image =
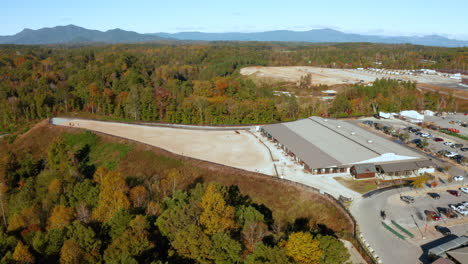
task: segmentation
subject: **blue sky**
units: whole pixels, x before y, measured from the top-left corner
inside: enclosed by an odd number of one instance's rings
[[[215,32],[250,32],[281,29],[304,30],[327,27],[346,32],[386,35],[419,35],[438,34],[454,38],[468,40],[468,0],[450,0],[444,1],[436,0],[396,0],[390,1],[368,0],[291,0],[287,1],[265,0],[166,0],[125,0],[78,0],[74,1],[58,0],[0,0],[1,7],[0,26],[0,35],[12,35],[26,28],[36,29],[44,27],[73,24],[91,29],[105,30],[117,28],[145,33],[192,31]]]

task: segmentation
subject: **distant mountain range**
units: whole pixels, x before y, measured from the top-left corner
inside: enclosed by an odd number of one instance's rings
[[[461,47],[468,46],[468,41],[451,39],[437,35],[421,36],[388,36],[366,35],[346,33],[330,29],[317,29],[306,31],[295,31],[283,30],[249,33],[240,33],[236,32],[228,33],[214,33],[192,32],[168,33],[157,33],[143,34],[131,31],[116,29],[105,31],[91,30],[73,25],[59,26],[51,28],[44,28],[36,30],[26,29],[12,36],[0,36],[0,44],[57,44],[80,43],[124,43],[147,42],[161,40],[183,40],[206,41],[279,41],[323,43],[363,42],[397,44],[411,44],[431,46],[456,47]]]
[[[130,43],[151,41],[164,39],[156,35],[141,34],[136,32],[116,29],[106,31],[92,30],[87,29],[73,25],[69,25],[67,26],[59,26],[51,28],[43,28],[36,30],[26,29],[12,36],[0,36],[0,44],[58,44],[81,43]]]

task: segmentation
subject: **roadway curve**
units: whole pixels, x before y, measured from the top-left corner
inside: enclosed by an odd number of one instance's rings
[[[384,228],[381,223],[380,211],[384,208],[388,208],[387,203],[389,197],[399,192],[399,189],[394,189],[389,191],[383,192],[367,198],[363,198],[357,201],[353,202],[350,209],[352,214],[355,218],[359,226],[360,231],[365,239],[375,251],[379,258],[384,264],[388,263],[411,264],[418,263],[418,259],[422,254],[423,252],[421,248],[406,241],[401,240]]]

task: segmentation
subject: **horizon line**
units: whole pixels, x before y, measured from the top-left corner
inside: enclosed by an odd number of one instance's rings
[[[90,28],[73,24],[60,24],[62,25],[46,26],[35,29],[26,27],[16,33],[8,35],[0,35],[1,36],[13,36],[25,30],[31,30],[36,31],[42,29],[50,29],[60,27],[74,26],[88,30],[95,30],[103,32],[114,30],[120,30],[134,32],[140,34],[166,34],[189,33],[223,34],[236,33],[246,34],[279,31],[306,32],[316,30],[329,30],[349,34],[353,34],[370,36],[393,37],[417,37],[438,36],[446,38],[450,40],[463,41],[468,41],[468,36],[454,36],[458,34],[431,33],[406,33],[402,32],[388,33],[383,32],[379,33],[366,32],[340,29],[331,26],[317,27],[312,26],[307,29],[292,29],[290,28],[261,30],[251,31],[244,31],[240,30],[238,31],[232,30],[218,31],[214,31],[192,28],[182,29],[179,31],[173,31],[171,30],[167,31],[147,32],[143,33],[135,30],[120,28],[120,27],[105,29],[106,30]]]

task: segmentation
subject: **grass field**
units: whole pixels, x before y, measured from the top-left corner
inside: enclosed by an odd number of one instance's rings
[[[340,177],[336,177],[335,180],[336,180],[340,183],[346,187],[355,191],[363,194],[376,189],[378,187],[376,182],[374,179],[364,180],[359,180],[347,179]]]

